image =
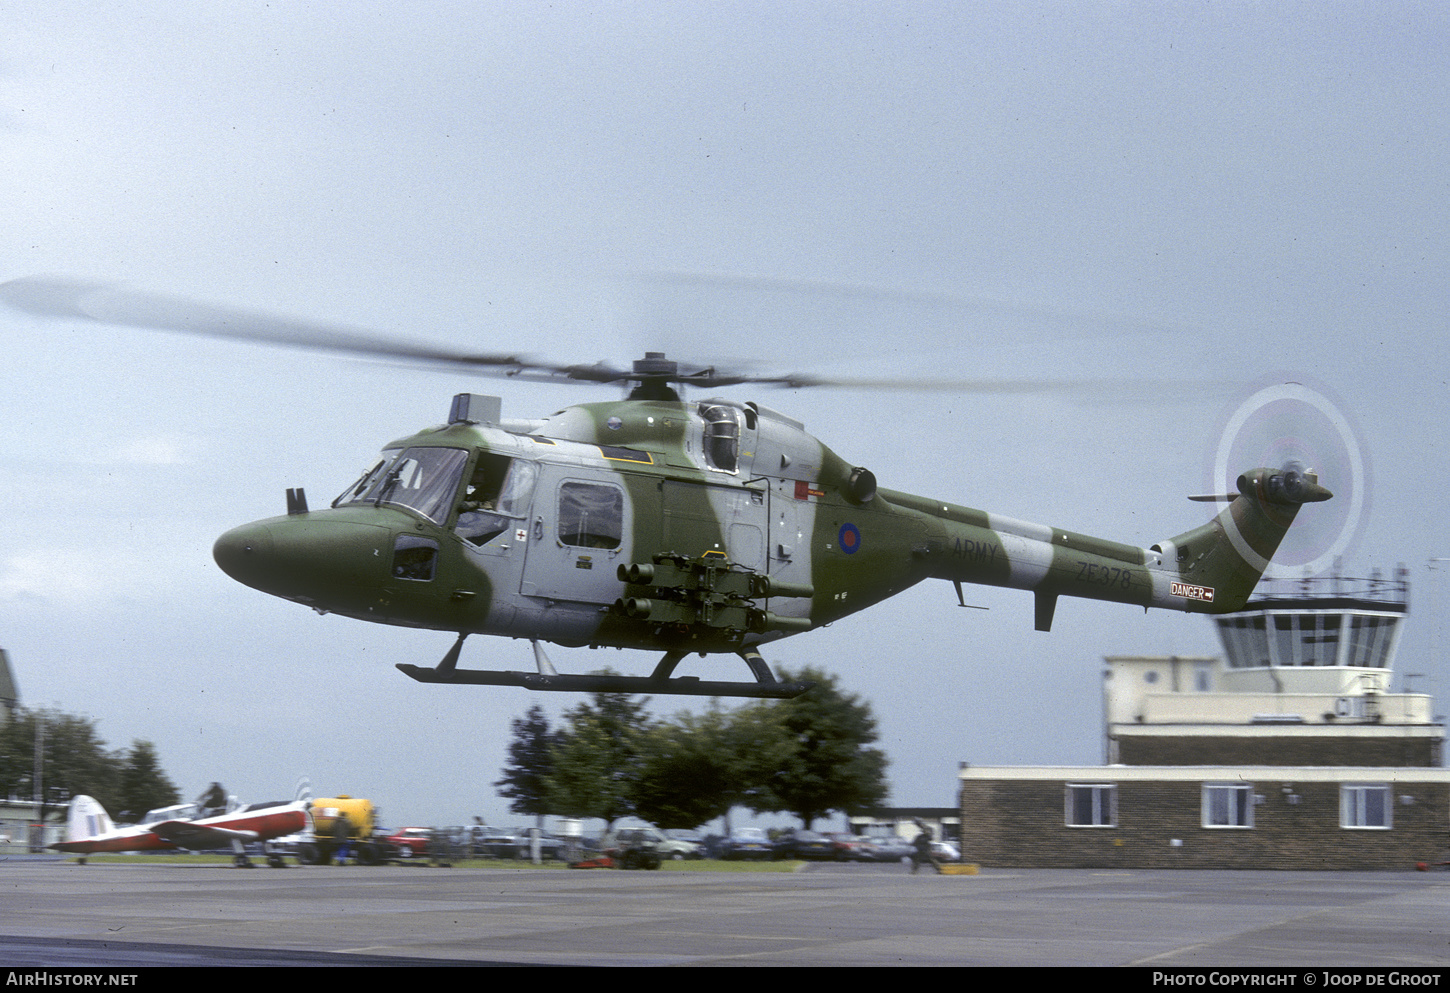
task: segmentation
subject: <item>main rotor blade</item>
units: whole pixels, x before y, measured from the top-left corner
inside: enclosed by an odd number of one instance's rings
[[[790,374],[775,376],[744,376],[733,379],[716,379],[708,385],[732,385],[736,383],[748,383],[785,388],[819,388],[961,393],[970,394],[1102,396],[1106,394],[1133,390],[1144,393],[1163,384],[1153,384],[1138,380],[1116,379],[1047,380],[1039,379],[945,379],[925,377],[894,378],[858,377],[827,377],[804,374]]]
[[[828,377],[808,374],[758,374],[713,368],[684,367],[669,375],[650,375],[606,363],[580,364],[552,363],[513,353],[476,352],[395,338],[358,327],[309,320],[128,288],[114,284],[56,276],[33,276],[0,283],[0,302],[31,315],[328,351],[426,364],[467,368],[480,374],[541,382],[624,383],[655,379],[701,388],[753,385],[788,389],[821,388],[947,392],[969,394],[1106,396],[1153,392],[1154,384],[1139,380],[943,379],[929,378]]]
[[[0,299],[15,309],[42,317],[81,319],[98,323],[391,358],[477,367],[506,375],[525,368],[541,368],[568,374],[568,367],[540,366],[516,355],[468,352],[393,338],[364,329],[312,321],[236,307],[205,303],[103,283],[58,277],[25,277],[0,284]]]

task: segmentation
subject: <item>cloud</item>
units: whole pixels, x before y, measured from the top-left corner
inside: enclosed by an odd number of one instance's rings
[[[167,536],[148,529],[123,528],[109,535],[105,546],[53,544],[17,550],[0,559],[0,602],[41,601],[87,609],[122,603],[133,604],[143,601],[161,601],[176,606],[195,595],[200,574],[212,568],[207,551],[189,546],[180,536]]]
[[[193,460],[187,452],[193,439],[180,435],[169,434],[136,437],[121,443],[108,451],[106,462],[146,466],[177,465],[190,464]]]
[[[0,601],[34,599],[92,603],[101,599],[116,585],[108,576],[119,563],[104,564],[99,556],[78,549],[64,550],[51,548],[30,550],[11,555],[0,561]]]

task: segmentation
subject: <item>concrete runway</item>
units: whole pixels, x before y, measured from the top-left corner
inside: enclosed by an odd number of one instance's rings
[[[902,866],[822,865],[794,873],[634,872],[527,868],[323,867],[241,870],[225,866],[151,865],[0,862],[0,966],[54,966],[433,964],[609,966],[861,966],[910,965],[1216,967],[1232,966],[1450,968],[1450,873],[983,870],[979,876],[910,876]]]

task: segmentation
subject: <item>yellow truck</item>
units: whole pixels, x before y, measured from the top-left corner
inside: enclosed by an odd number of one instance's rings
[[[370,800],[340,794],[335,797],[313,799],[311,811],[314,840],[299,847],[298,860],[310,864],[328,864],[338,859],[339,854],[352,858],[360,865],[378,865],[398,858],[396,846],[382,837],[376,836],[376,809]]]

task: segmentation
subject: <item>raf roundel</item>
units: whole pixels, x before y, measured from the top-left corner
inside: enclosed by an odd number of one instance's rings
[[[839,544],[842,551],[847,554],[854,554],[861,546],[861,536],[857,527],[849,522],[842,525],[838,535]]]

